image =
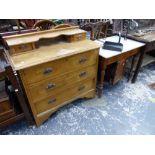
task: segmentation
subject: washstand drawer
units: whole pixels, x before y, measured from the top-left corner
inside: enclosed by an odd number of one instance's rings
[[[69,41],[71,42],[76,41],[80,41],[86,39],[86,33],[81,33],[79,34],[73,35],[69,37]]]
[[[95,66],[88,67],[78,70],[77,70],[74,72],[68,73],[57,78],[52,79],[48,79],[34,84],[30,86],[29,85],[29,90],[28,90],[30,94],[31,98],[31,102],[34,102],[32,103],[39,101],[44,98],[50,95],[53,95],[63,91],[68,87],[73,84],[86,79],[95,78],[96,76],[96,66],[94,65]]]
[[[60,105],[65,103],[63,102],[67,102],[67,101],[75,98],[90,90],[95,89],[95,79],[91,79],[93,80],[86,80],[75,85],[68,89],[64,92],[60,93],[56,95],[52,95],[49,97],[39,102],[35,103],[36,110],[38,114],[46,111],[47,110],[55,108],[58,106],[62,106]]]
[[[31,43],[29,43],[27,44],[16,45],[11,47],[10,48],[10,54],[14,55],[19,54],[19,53],[33,50],[33,44]]]
[[[46,78],[53,78],[59,75],[59,76],[68,72],[70,72],[77,69],[81,69],[80,68],[95,64],[96,63],[97,63],[98,54],[98,50],[95,50],[91,51],[75,55],[67,58],[61,59],[54,61],[50,62],[35,66],[32,67],[27,69],[24,69],[22,73],[21,72],[21,76],[28,84],[37,82]]]

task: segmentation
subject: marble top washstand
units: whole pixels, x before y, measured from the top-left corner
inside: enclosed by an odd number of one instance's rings
[[[108,41],[115,42],[117,43],[119,39],[119,36],[110,36],[112,37],[108,37],[104,39],[95,40],[95,42],[99,43],[101,46],[100,50],[99,55],[105,58],[109,58],[120,54],[126,52],[130,51],[137,48],[141,47],[145,45],[145,43],[140,42],[132,40],[127,38],[126,41],[122,36],[121,39],[120,43],[124,44],[123,45],[123,50],[121,52],[117,51],[115,51],[104,49],[102,47],[104,43],[102,42]]]

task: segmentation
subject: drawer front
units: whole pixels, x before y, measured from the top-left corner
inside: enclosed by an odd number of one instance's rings
[[[59,75],[65,74],[65,73],[73,71],[76,69],[80,69],[80,68],[95,64],[97,61],[98,54],[98,50],[93,50],[95,51],[91,51],[79,54],[66,58],[54,61],[47,63],[42,64],[37,66],[26,69],[25,69],[21,75],[21,76],[28,84],[37,82],[47,78],[53,78]]]
[[[14,54],[18,54],[22,52],[29,51],[33,50],[33,47],[32,43],[28,43],[30,44],[23,44],[14,46],[10,48],[10,53],[16,55]]]
[[[76,70],[75,72],[68,73],[57,78],[45,80],[34,84],[34,85],[29,86],[29,88],[28,90],[30,94],[31,98],[31,102],[34,102],[32,103],[39,101],[44,98],[50,96],[48,95],[53,95],[63,91],[68,87],[73,84],[86,79],[95,78],[96,76],[96,67],[95,65],[93,66],[84,68],[80,70]]]
[[[113,85],[117,83],[118,82],[123,79],[124,69],[126,60],[124,59],[122,60],[121,60],[118,62],[117,63],[114,75],[113,76],[112,83]]]
[[[82,34],[78,34],[70,36],[69,39],[70,42],[79,41],[86,39],[86,33],[80,33]]]
[[[69,89],[64,92],[61,93],[56,95],[52,95],[49,97],[39,102],[35,103],[35,107],[36,107],[37,114],[44,112],[47,110],[52,109],[58,106],[62,106],[60,105],[65,103],[63,102],[67,102],[67,101],[72,99],[90,90],[95,89],[95,80],[91,80],[87,81],[86,80],[84,81],[79,83],[73,86]]]

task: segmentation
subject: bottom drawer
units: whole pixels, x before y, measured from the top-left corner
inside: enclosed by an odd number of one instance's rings
[[[117,83],[118,82],[123,79],[124,71],[124,70],[126,59],[122,59],[124,60],[119,60],[121,61],[117,62],[114,75],[113,74],[112,83],[113,85]]]
[[[53,109],[62,104],[68,100],[75,98],[81,94],[86,92],[92,89],[95,89],[95,79],[91,79],[91,80],[84,81],[80,82],[64,92],[60,93],[56,95],[54,95],[43,100],[39,102],[35,103],[35,105],[37,113],[38,114],[50,109]]]

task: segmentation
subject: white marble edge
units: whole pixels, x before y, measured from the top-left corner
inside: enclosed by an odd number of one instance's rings
[[[140,42],[130,39],[126,38],[128,39],[126,41],[122,36],[121,38],[121,42],[123,45],[123,51],[121,52],[117,51],[107,50],[102,48],[103,44],[103,43],[104,42],[107,41],[118,42],[119,37],[117,36],[110,36],[112,37],[108,37],[104,39],[99,39],[100,41],[97,40],[95,40],[95,42],[101,45],[99,53],[99,55],[105,58],[109,58],[123,53],[129,51],[130,51],[137,48],[141,47],[145,45],[145,43]],[[103,41],[103,42],[100,42],[101,41]]]

